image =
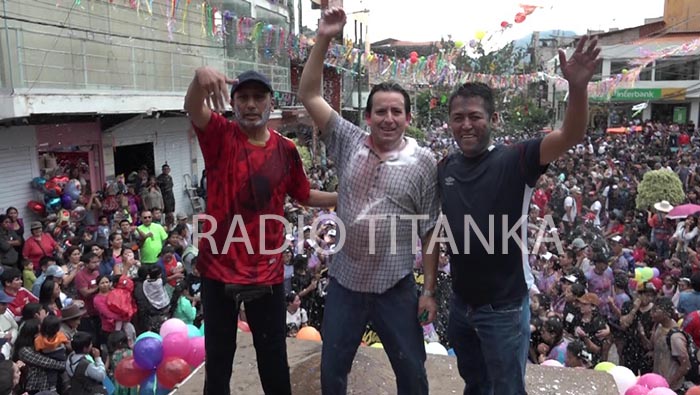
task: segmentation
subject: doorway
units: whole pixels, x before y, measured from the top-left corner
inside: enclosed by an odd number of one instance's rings
[[[146,166],[148,169],[149,175],[155,174],[154,155],[154,147],[153,143],[145,143],[141,144],[117,146],[114,155],[115,175],[123,174],[128,179],[130,174],[133,172],[137,172],[141,167]]]

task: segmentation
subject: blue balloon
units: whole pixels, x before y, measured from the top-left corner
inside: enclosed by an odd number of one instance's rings
[[[61,198],[59,197],[51,197],[47,196],[45,199],[47,211],[52,212],[56,212],[61,209]]]
[[[161,340],[153,337],[147,337],[135,343],[133,354],[136,365],[145,370],[155,370],[163,359],[163,349]]]
[[[43,188],[47,181],[45,178],[39,177],[37,177],[32,180],[31,184],[33,188],[43,192]]]
[[[140,384],[139,389],[138,395],[168,395],[171,391],[158,386],[157,381],[156,374],[154,373],[146,379]]]
[[[61,203],[63,208],[69,210],[73,208],[73,199],[69,195],[64,193],[61,197]]]
[[[201,332],[200,329],[195,326],[191,324],[189,324],[187,325],[188,331],[188,337],[190,338],[197,337],[201,336]]]

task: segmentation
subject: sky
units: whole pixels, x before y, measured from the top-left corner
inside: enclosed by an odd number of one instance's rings
[[[641,25],[646,18],[654,18],[663,16],[664,0],[484,0],[480,1],[468,0],[344,0],[344,8],[348,14],[365,9],[369,9],[368,34],[370,42],[391,38],[408,41],[437,41],[452,35],[453,40],[467,42],[475,37],[477,31],[494,32],[493,39],[504,43],[525,36],[533,31],[570,30],[582,35],[587,29],[607,30],[612,27],[623,28]],[[310,0],[303,0],[303,23],[314,31],[321,11],[310,9]],[[518,4],[527,4],[541,6],[520,24],[513,23],[515,15],[522,10]],[[350,20],[354,15],[350,15],[345,31],[346,35],[354,36],[354,22]],[[514,26],[500,33],[502,21],[507,21]],[[363,18],[366,14],[358,14],[354,17]]]

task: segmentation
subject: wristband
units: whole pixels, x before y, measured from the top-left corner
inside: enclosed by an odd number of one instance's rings
[[[422,296],[434,297],[432,296],[434,296],[434,292],[429,290],[423,290],[422,292]]]

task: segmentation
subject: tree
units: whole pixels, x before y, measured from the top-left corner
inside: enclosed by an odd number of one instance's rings
[[[405,131],[405,135],[409,137],[413,138],[421,145],[423,145],[426,141],[426,134],[422,129],[412,126],[408,126]]]
[[[448,119],[447,99],[450,94],[449,88],[445,87],[436,87],[421,92],[417,95],[416,102],[417,113],[415,118],[417,127],[426,130],[445,123]]]
[[[663,200],[665,200],[674,205],[681,204],[685,199],[685,195],[682,184],[678,176],[675,172],[664,169],[650,171],[644,174],[642,181],[638,184],[638,192],[636,198],[636,208],[640,210],[646,210],[651,206]]]

